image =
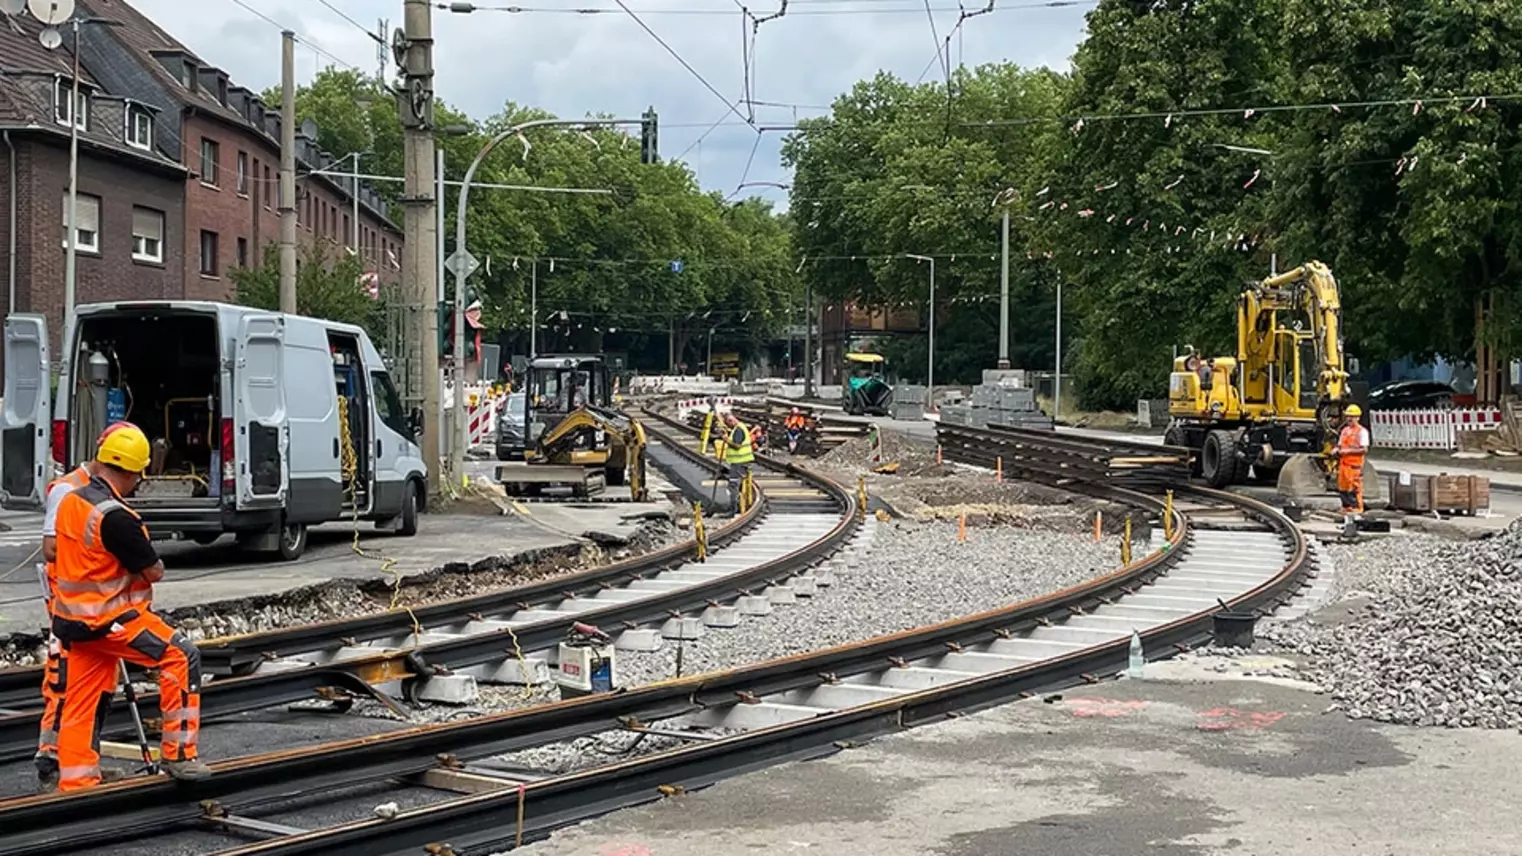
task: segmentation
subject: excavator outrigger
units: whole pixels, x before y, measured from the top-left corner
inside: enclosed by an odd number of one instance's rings
[[[600,492],[605,486],[628,485],[633,501],[644,501],[648,496],[645,453],[648,439],[641,423],[628,414],[612,409],[605,360],[595,355],[544,356],[531,361],[524,388],[525,426],[524,464],[499,465],[500,480],[508,494],[536,493],[548,485],[568,485],[578,497]]]
[[[1350,404],[1338,285],[1329,267],[1318,261],[1310,261],[1297,268],[1249,285],[1238,299],[1236,357],[1203,358],[1192,349],[1175,359],[1169,391],[1171,421],[1164,442],[1195,450],[1195,472],[1216,488],[1245,481],[1251,467],[1260,479],[1276,481],[1282,494],[1295,496],[1326,491],[1332,474],[1330,454],[1345,407]],[[1378,480],[1366,465],[1365,484],[1376,485]],[[1285,323],[1280,313],[1298,315],[1292,323]]]

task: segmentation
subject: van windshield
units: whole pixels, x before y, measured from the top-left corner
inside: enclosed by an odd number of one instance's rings
[[[401,403],[391,378],[387,372],[371,372],[372,386],[375,392],[375,406],[382,423],[403,437],[411,439],[413,436]]]

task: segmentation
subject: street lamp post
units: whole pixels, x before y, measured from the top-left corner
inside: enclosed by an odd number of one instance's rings
[[[72,61],[70,100],[68,115],[70,136],[69,149],[67,224],[67,235],[65,265],[64,323],[66,325],[74,310],[77,290],[77,251],[78,185],[80,110],[80,43],[81,23],[95,23],[114,25],[118,22],[100,18],[74,16],[69,21],[73,40],[71,45]]]
[[[927,392],[927,407],[929,411],[935,411],[934,400],[935,326],[935,259],[931,256],[912,254],[905,254],[906,258],[929,263],[929,302],[928,325]]]
[[[464,331],[466,268],[462,266],[455,270],[454,326],[452,367],[455,379],[455,391],[452,409],[454,438],[450,450],[450,476],[457,487],[464,484],[464,457],[468,439],[464,400]],[[508,128],[496,134],[485,143],[470,164],[463,177],[456,206],[455,251],[462,260],[468,252],[466,238],[466,216],[469,195],[475,174],[488,155],[501,143],[530,129],[549,127],[610,127],[620,125],[642,124],[641,120],[618,119],[583,120],[542,119],[525,122]]]

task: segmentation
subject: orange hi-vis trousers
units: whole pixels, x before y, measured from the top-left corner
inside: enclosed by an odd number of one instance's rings
[[[117,686],[121,658],[144,667],[159,669],[159,700],[163,720],[161,750],[164,761],[196,759],[200,716],[201,658],[195,645],[183,634],[171,628],[160,617],[144,609],[132,609],[116,619],[95,638],[65,642],[67,670],[59,740],[60,790],[67,791],[91,787],[101,782],[98,750],[101,732]]]
[[[51,766],[57,764],[59,732],[61,727],[63,695],[67,678],[68,664],[61,642],[55,638],[49,638],[42,688],[43,708],[36,759]]]
[[[1341,509],[1344,514],[1360,514],[1364,512],[1363,491],[1363,469],[1364,459],[1362,455],[1346,455],[1338,458],[1337,471],[1337,488],[1341,501]]]

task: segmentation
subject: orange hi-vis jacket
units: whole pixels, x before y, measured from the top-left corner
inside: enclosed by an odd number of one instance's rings
[[[785,421],[785,428],[792,430],[803,430],[806,426],[806,418],[800,414],[794,415],[790,414]]]
[[[44,494],[44,498],[51,494],[55,487],[61,483],[67,483],[76,489],[84,486],[91,480],[90,472],[82,465],[50,482]],[[56,562],[46,563],[46,574],[50,583],[54,579]]]
[[[55,595],[52,612],[55,618],[94,630],[104,627],[129,610],[149,607],[152,597],[152,583],[141,575],[128,572],[102,542],[101,523],[106,514],[121,509],[139,518],[103,481],[94,480],[65,496],[59,508],[57,523],[57,559],[54,578]]]
[[[1369,431],[1361,425],[1356,423],[1342,428],[1336,446],[1339,453],[1339,466],[1361,471],[1369,444]]]

